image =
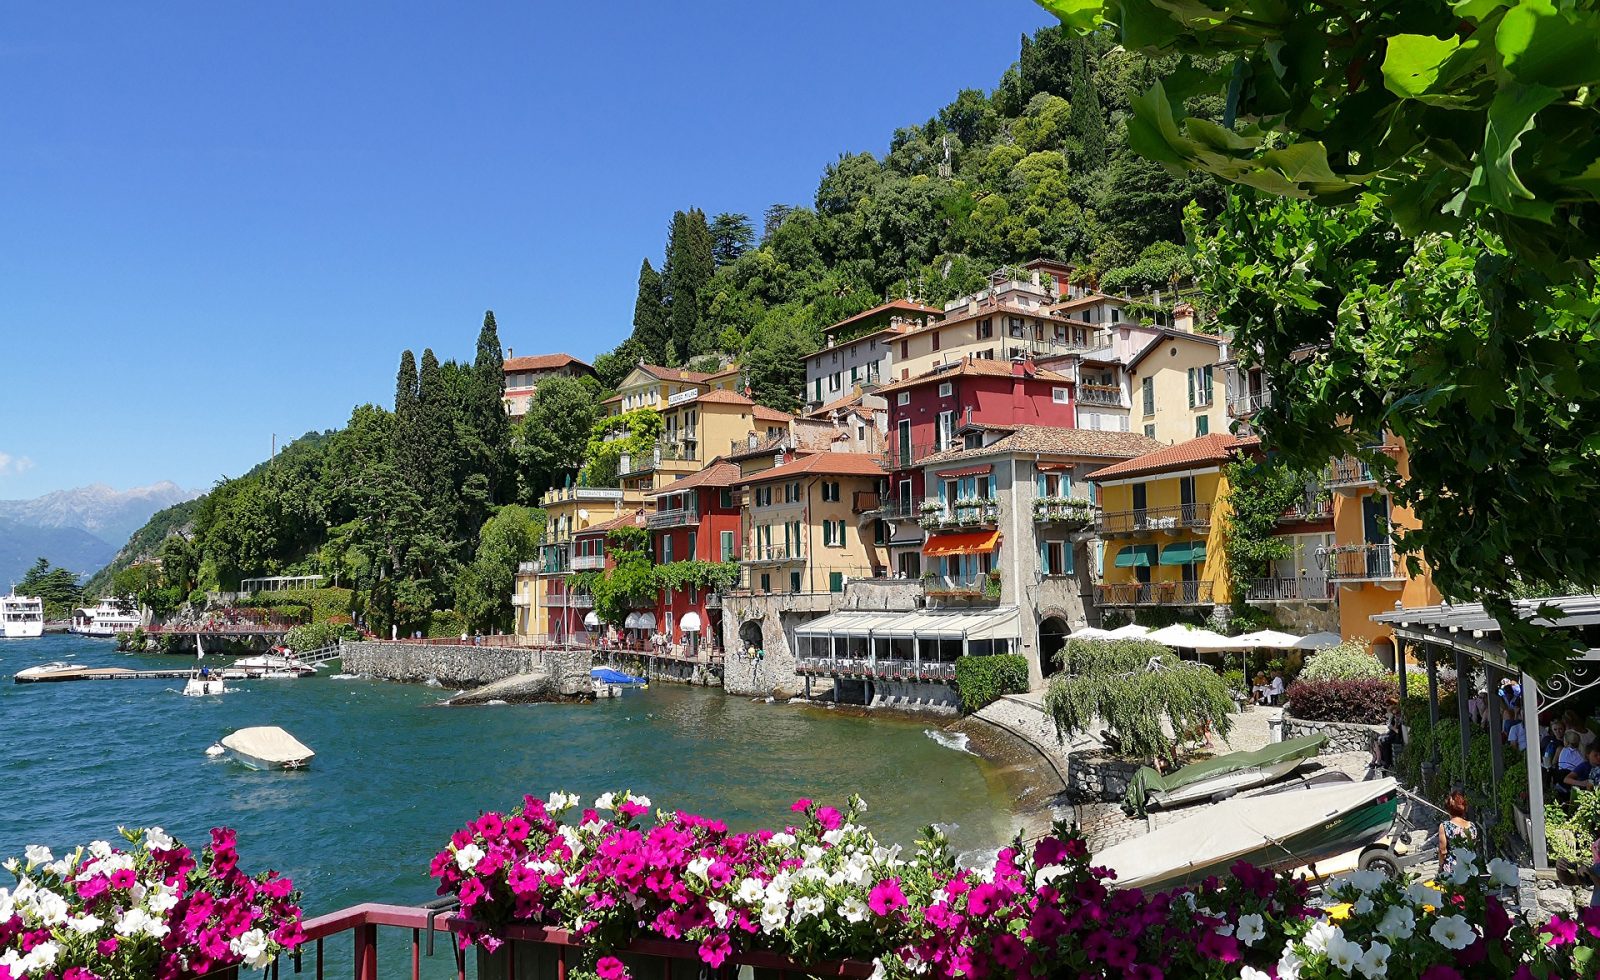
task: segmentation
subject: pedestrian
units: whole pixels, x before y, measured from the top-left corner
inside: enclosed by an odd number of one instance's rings
[[[1455,860],[1451,851],[1457,846],[1469,846],[1476,841],[1478,834],[1476,826],[1467,818],[1468,804],[1465,795],[1460,788],[1453,788],[1445,800],[1445,808],[1448,818],[1440,824],[1438,834],[1438,855],[1441,875],[1449,875],[1454,869]]]

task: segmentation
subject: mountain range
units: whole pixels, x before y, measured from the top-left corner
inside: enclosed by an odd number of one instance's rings
[[[112,560],[131,534],[146,523],[157,511],[200,495],[167,480],[150,486],[121,490],[100,484],[52,492],[30,500],[0,500],[0,589],[22,576],[37,558],[41,557],[86,577]]]

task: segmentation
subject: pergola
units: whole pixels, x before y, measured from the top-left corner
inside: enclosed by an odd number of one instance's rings
[[[1600,595],[1577,595],[1517,601],[1515,605],[1518,616],[1539,628],[1563,631],[1573,641],[1573,651],[1566,670],[1541,682],[1511,666],[1505,654],[1500,623],[1478,603],[1405,608],[1373,616],[1373,620],[1393,627],[1398,663],[1404,667],[1405,643],[1421,644],[1429,691],[1430,722],[1439,722],[1438,661],[1441,654],[1451,655],[1457,676],[1456,711],[1462,734],[1461,749],[1464,761],[1470,749],[1469,690],[1470,664],[1480,665],[1487,674],[1491,764],[1491,795],[1498,800],[1505,767],[1503,740],[1492,733],[1501,728],[1501,699],[1494,694],[1502,677],[1518,678],[1522,686],[1528,800],[1528,841],[1536,868],[1547,868],[1543,783],[1539,744],[1539,714],[1600,685],[1600,630]],[[1407,696],[1407,670],[1398,670],[1401,699]]]
[[[274,576],[242,579],[241,584],[241,591],[245,593],[310,589],[319,588],[324,577],[320,575],[305,575],[301,576]]]

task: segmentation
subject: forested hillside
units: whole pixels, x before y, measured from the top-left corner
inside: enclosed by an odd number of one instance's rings
[[[502,350],[492,312],[486,315],[472,364],[440,363],[430,351],[401,353],[393,408],[359,405],[343,430],[309,434],[242,477],[222,481],[200,500],[158,514],[91,589],[136,594],[161,614],[198,592],[237,589],[242,578],[314,573],[352,591],[353,614],[378,631],[508,629],[514,566],[532,557],[544,524],[538,496],[579,472],[602,481],[620,444],[596,441],[601,399],[640,358],[677,366],[715,355],[739,357],[760,401],[783,410],[795,408],[803,382],[803,357],[821,345],[820,328],[897,295],[938,303],[982,287],[993,270],[1038,257],[1070,260],[1107,290],[1160,288],[1188,271],[1179,226],[1187,202],[1215,203],[1216,189],[1203,178],[1173,179],[1127,150],[1121,122],[1131,93],[1163,66],[1049,29],[1022,40],[1020,58],[992,92],[964,91],[928,120],[896,131],[885,154],[846,154],[825,171],[810,207],[775,205],[764,214],[759,235],[747,216],[690,208],[673,215],[661,269],[646,259],[639,275],[632,336],[594,361],[602,383],[557,378],[542,385],[515,431],[504,413]],[[160,564],[131,565],[140,557],[160,557]]]
[[[675,366],[712,351],[740,357],[759,402],[788,411],[796,406],[803,381],[801,357],[820,346],[822,327],[898,295],[937,304],[983,287],[987,275],[999,267],[1040,257],[1073,261],[1106,289],[1121,291],[1161,288],[1188,266],[1180,243],[1183,206],[1193,199],[1214,207],[1221,196],[1210,177],[1174,178],[1128,149],[1123,124],[1131,97],[1166,67],[1096,41],[1072,39],[1058,28],[1023,38],[1019,60],[992,91],[965,90],[925,122],[897,130],[884,154],[848,153],[826,169],[810,207],[774,205],[761,218],[760,238],[749,216],[689,209],[673,215],[660,270],[647,258],[639,274],[633,333],[622,345],[594,362],[606,386],[614,386],[639,358]],[[1221,111],[1220,97],[1190,104],[1198,115]]]

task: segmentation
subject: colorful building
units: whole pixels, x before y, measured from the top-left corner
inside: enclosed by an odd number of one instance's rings
[[[571,572],[608,572],[616,566],[609,552],[608,534],[621,527],[647,527],[648,511],[641,508],[589,526],[573,534],[571,545]],[[580,589],[571,588],[569,579],[563,579],[559,586],[566,595],[564,636],[594,635],[606,628],[593,610],[593,597]],[[658,628],[653,608],[639,608],[628,613],[623,626],[623,635],[637,647]]]
[[[570,635],[580,626],[587,607],[576,612],[564,581],[573,570],[573,539],[577,532],[635,510],[645,505],[642,493],[612,488],[566,487],[547,491],[540,499],[540,507],[546,512],[547,522],[538,560],[519,564],[514,587],[513,604],[516,615],[516,633],[520,636],[542,639]]]
[[[1131,612],[1150,607],[1180,608],[1205,613],[1232,600],[1226,557],[1225,522],[1229,484],[1223,468],[1257,445],[1257,441],[1214,432],[1090,472],[1088,478],[1096,485],[1099,508],[1095,528],[1102,545],[1095,604]]]
[[[1226,344],[1217,336],[1164,327],[1146,329],[1156,333],[1143,348],[1125,362],[1132,385],[1131,428],[1161,442],[1174,445],[1211,434],[1225,434],[1228,430],[1228,418],[1223,389],[1225,384],[1220,365],[1227,360]]]
[[[669,404],[659,410],[664,430],[649,454],[636,456],[624,455],[618,465],[619,481],[623,488],[643,493],[661,489],[684,477],[697,472],[721,452],[721,448],[751,437],[773,437],[785,432],[793,416],[757,404],[751,398],[727,389],[685,390],[668,398]]]
[[[847,578],[881,575],[885,567],[883,543],[875,539],[876,522],[869,516],[876,504],[885,470],[882,456],[819,451],[740,479],[749,513],[742,556],[748,589],[757,593],[840,593]]]
[[[714,390],[737,390],[739,371],[738,365],[728,365],[713,374],[649,364],[642,361],[623,379],[614,395],[602,402],[608,415],[618,415],[641,408],[651,408],[661,411],[674,404],[673,398],[686,399],[697,393]]]
[[[890,564],[897,574],[914,578],[922,575],[921,547],[924,535],[917,522],[930,493],[921,461],[932,455],[968,445],[967,429],[1029,425],[1071,429],[1075,426],[1074,385],[1070,377],[1039,367],[1031,360],[1005,361],[966,358],[917,377],[889,385],[874,393],[887,401],[890,473],[878,514],[892,529],[888,541]],[[981,445],[979,437],[973,436],[972,445]]]
[[[1037,271],[1031,280],[997,274],[990,288],[945,305],[942,319],[929,322],[925,327],[891,339],[892,371],[897,380],[913,379],[937,367],[971,357],[1002,362],[1022,358],[1044,358],[1103,347],[1102,327],[1051,311],[1057,297],[1052,287],[1043,285]]]
[[[595,372],[590,365],[565,353],[549,354],[515,357],[510,350],[503,364],[505,387],[504,402],[508,413],[514,420],[525,415],[539,383],[547,378],[561,376],[572,377],[593,376]]]
[[[740,560],[741,512],[732,490],[741,477],[738,465],[718,458],[699,471],[648,495],[656,509],[645,518],[651,533],[654,558],[658,566],[687,561],[734,564]],[[672,644],[682,643],[690,656],[720,651],[722,596],[717,591],[691,586],[682,589],[663,590],[655,613],[659,629]]]
[[[808,413],[827,403],[845,398],[893,379],[894,338],[925,326],[941,317],[941,310],[909,300],[893,300],[824,328],[825,348],[806,359],[805,407]]]

